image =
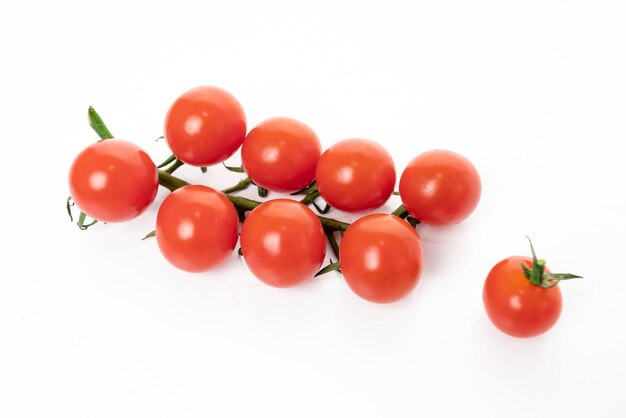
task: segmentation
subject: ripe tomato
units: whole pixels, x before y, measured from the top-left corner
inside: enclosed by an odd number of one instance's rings
[[[481,194],[481,182],[477,171],[471,162],[464,157],[454,152],[443,150],[434,150],[423,153],[412,160],[408,165],[401,176],[399,189],[402,201],[411,216],[425,223],[433,225],[449,225],[461,222],[471,214],[477,205]]]
[[[223,262],[233,251],[237,242],[238,234],[238,218],[237,213],[233,205],[225,195],[211,188],[200,185],[190,185],[178,189],[172,193],[164,200],[159,209],[156,222],[156,237],[161,253],[171,264],[180,269],[191,272],[201,272],[206,271]]]
[[[244,141],[242,149],[242,160],[243,166],[250,179],[256,184],[264,188],[279,192],[293,192],[304,188],[314,181],[316,166],[321,153],[321,145],[314,131],[303,123],[293,119],[281,117],[276,117],[262,122],[249,132]]]
[[[201,86],[190,90],[183,94],[173,103],[168,112],[165,121],[165,137],[170,148],[179,160],[194,166],[209,166],[223,161],[231,155],[242,145],[246,132],[246,117],[240,104],[231,94],[221,88],[210,86]]]
[[[409,293],[417,285],[422,269],[422,247],[420,238],[416,231],[406,222],[398,217],[386,214],[371,214],[358,219],[349,227],[341,241],[340,250],[340,259],[341,269],[346,281],[352,290],[359,296],[371,302],[386,303],[397,301]]]
[[[316,170],[316,177],[318,190],[326,202],[337,209],[349,212],[356,212],[374,209],[384,204],[390,196],[395,185],[395,168],[392,158],[386,150],[376,142],[362,139],[349,139],[338,142],[325,151],[320,158]]]
[[[72,198],[81,210],[94,219],[105,222],[119,222],[131,220],[145,211],[155,198],[158,186],[158,177],[156,168],[149,155],[136,145],[128,141],[116,139],[109,139],[93,143],[78,154],[71,166],[69,173],[69,187]]]
[[[324,232],[320,221],[308,207],[296,201],[287,199],[275,199],[262,204],[252,211],[243,224],[241,232],[241,247],[246,264],[254,275],[266,284],[276,287],[289,287],[294,286],[312,277],[319,269],[323,261],[326,248]]]
[[[486,279],[483,290],[483,301],[488,317],[495,326],[503,332],[514,337],[532,337],[545,332],[556,323],[560,315],[562,307],[562,299],[561,292],[558,286],[547,288],[534,284],[526,277],[522,268],[522,262],[529,270],[533,265],[533,259],[528,257],[514,256],[505,259],[496,264],[489,273]]]

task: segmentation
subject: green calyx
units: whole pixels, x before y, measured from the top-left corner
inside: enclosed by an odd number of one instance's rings
[[[551,288],[557,285],[562,280],[566,280],[578,278],[582,278],[582,276],[566,273],[550,273],[545,271],[545,260],[537,258],[533,245],[529,237],[527,236],[531,249],[533,261],[532,267],[529,269],[524,263],[520,264],[526,278],[534,285],[546,288]]]

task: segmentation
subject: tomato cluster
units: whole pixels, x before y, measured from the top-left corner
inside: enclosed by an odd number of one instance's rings
[[[371,302],[388,303],[402,299],[418,284],[424,263],[421,240],[415,226],[421,222],[433,225],[453,225],[465,220],[476,208],[482,192],[478,171],[468,159],[452,151],[432,150],[416,156],[403,171],[399,183],[400,207],[392,213],[368,213],[351,224],[322,216],[331,208],[351,213],[374,212],[389,200],[396,184],[396,171],[392,157],[378,142],[356,138],[339,141],[323,152],[318,137],[308,125],[294,119],[277,117],[263,121],[248,132],[245,114],[240,104],[231,94],[220,88],[205,86],[195,88],[181,95],[171,106],[165,118],[165,138],[173,156],[157,167],[145,152],[130,142],[114,139],[98,115],[90,108],[90,122],[103,139],[81,151],[70,168],[69,181],[71,197],[82,211],[79,226],[87,215],[98,221],[111,222],[127,221],[143,213],[155,198],[158,183],[172,191],[159,206],[154,234],[163,257],[177,268],[190,272],[206,272],[229,258],[240,240],[240,252],[251,272],[262,282],[275,287],[296,286],[321,273],[339,269],[353,293]],[[484,289],[485,307],[490,318],[498,328],[514,336],[534,336],[548,329],[560,315],[561,293],[554,285],[566,275],[552,275],[534,256],[532,260],[516,258],[499,263],[488,276]],[[242,166],[231,170],[244,172],[249,176],[234,187],[221,191],[202,185],[191,185],[171,174],[183,164],[201,167],[222,163],[241,147]],[[268,191],[293,194],[291,198],[278,198],[260,202],[234,194],[252,184],[258,187],[260,197]],[[327,239],[337,260],[320,270],[326,257]],[[529,309],[512,309],[514,298]],[[323,210],[315,201],[320,197],[327,203]],[[320,214],[315,214],[309,205],[313,205]],[[292,198],[304,194],[300,202]]]

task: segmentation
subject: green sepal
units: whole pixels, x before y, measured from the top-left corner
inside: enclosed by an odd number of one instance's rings
[[[68,195],[66,207],[67,211],[67,212],[70,218],[70,221],[73,222],[73,217],[71,211],[71,206],[74,206],[74,204],[72,201],[72,197]]]
[[[245,172],[242,165],[238,167],[236,166],[228,166],[224,163],[222,163],[224,167],[228,170],[232,172],[240,173],[244,173]]]
[[[93,107],[94,106],[89,106],[88,111],[88,118],[89,124],[93,130],[97,133],[100,138],[104,140],[109,139],[115,138],[114,137],[105,124],[103,120]]]
[[[93,220],[90,224],[85,224],[86,218],[87,215],[83,212],[81,210],[78,220],[77,224],[78,226],[81,230],[85,230],[92,226],[98,222],[97,220]]]
[[[154,230],[150,232],[141,239],[142,241],[147,239],[152,238],[156,236],[156,230]]]
[[[337,271],[341,274],[340,263],[338,262],[334,262],[333,264],[332,260],[328,265],[316,273],[314,277],[318,277],[319,276],[333,271]]]

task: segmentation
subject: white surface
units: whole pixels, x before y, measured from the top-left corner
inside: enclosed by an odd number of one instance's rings
[[[624,142],[626,135],[626,9],[623,1],[547,1],[505,2],[493,1],[349,2],[174,2],[167,7],[116,2],[13,2],[0,5],[0,113],[2,117],[3,193],[0,219],[3,244],[0,286],[0,417],[399,416],[464,416],[474,409],[484,416],[625,416],[626,409],[621,398],[626,367],[625,194]],[[68,165],[77,152],[96,138],[85,121],[87,105],[95,105],[115,135],[138,142],[158,161],[169,155],[164,142],[156,142],[168,105],[184,90],[202,84],[222,85],[240,99],[251,126],[275,114],[296,117],[313,127],[326,146],[346,137],[367,137],[383,143],[394,157],[399,175],[410,158],[431,148],[449,148],[473,160],[483,179],[483,198],[475,214],[461,226],[445,229],[419,227],[425,243],[425,270],[418,288],[405,301],[385,306],[370,304],[353,295],[339,276],[331,274],[292,290],[278,290],[259,284],[235,254],[224,266],[208,274],[192,275],[174,270],[161,257],[155,243],[138,240],[153,227],[157,205],[134,223],[101,226],[82,232],[69,222],[64,208]],[[483,279],[493,264],[505,256],[528,253],[526,233],[553,270],[579,273],[586,279],[563,284],[564,310],[557,327],[539,338],[520,340],[501,335],[486,319],[481,298]],[[219,188],[235,183],[239,177],[216,168],[205,175],[183,167],[180,175]],[[385,209],[397,206],[397,197]]]

